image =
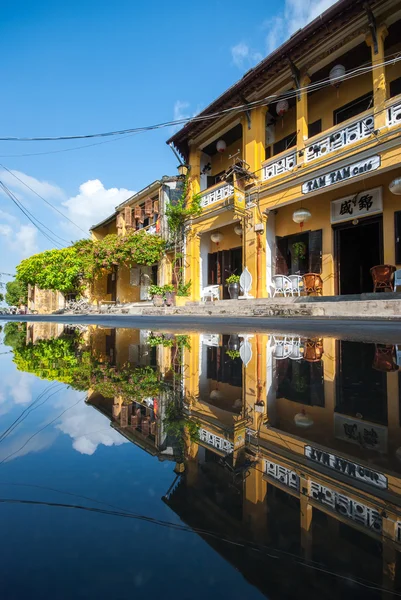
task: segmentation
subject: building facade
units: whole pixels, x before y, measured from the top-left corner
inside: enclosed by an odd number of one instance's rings
[[[272,53],[202,112],[200,116],[225,111],[220,118],[190,122],[169,140],[189,165],[193,193],[201,193],[202,215],[192,222],[186,245],[187,278],[193,282],[191,300],[199,300],[207,286],[218,285],[220,298],[228,297],[225,281],[230,274],[239,274],[247,268],[252,278],[249,294],[260,299],[274,294],[273,275],[320,274],[324,295],[363,293],[374,291],[370,268],[377,265],[401,266],[401,198],[388,187],[401,173],[400,144],[401,108],[401,4],[396,0],[362,2],[341,0]],[[305,220],[300,226],[300,209],[304,210]]]

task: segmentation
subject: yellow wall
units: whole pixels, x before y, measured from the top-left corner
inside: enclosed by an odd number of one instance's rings
[[[213,176],[229,168],[234,163],[234,159],[229,157],[236,154],[236,158],[242,158],[242,138],[237,140],[233,143],[226,147],[225,153],[217,153],[211,157],[211,163],[212,169],[209,174]],[[238,149],[241,152],[237,155]]]
[[[93,239],[97,240],[101,240],[102,239],[107,235],[113,234],[117,234],[116,220],[114,217],[114,220],[110,223],[104,226],[102,226],[98,228],[91,231]]]
[[[130,268],[123,266],[118,267],[117,280],[117,297],[121,303],[138,302],[140,299],[140,286],[132,286],[130,283]]]

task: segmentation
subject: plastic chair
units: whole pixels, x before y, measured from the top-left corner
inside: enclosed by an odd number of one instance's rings
[[[301,291],[303,291],[304,287],[303,277],[299,275],[289,275],[288,278],[291,282],[292,291],[292,295],[296,295],[300,297]]]
[[[320,296],[324,295],[323,294],[323,282],[322,278],[320,274],[314,273],[306,273],[303,277],[304,286],[304,290],[308,295],[314,293]]]
[[[393,285],[395,293],[397,291],[397,287],[401,286],[401,269],[399,269],[394,272],[394,273]]]
[[[201,298],[203,302],[207,302],[206,301],[207,298],[212,298],[212,300],[219,300],[220,293],[219,286],[220,285],[211,285],[202,289],[201,294]]]
[[[376,265],[370,269],[373,281],[373,291],[381,290],[385,291],[386,290],[393,291],[393,284],[392,280],[393,274],[396,270],[396,266],[386,264],[384,265]]]
[[[274,289],[273,297],[280,293],[287,297],[287,293],[292,294],[292,285],[291,281],[288,276],[282,275],[276,275],[272,277],[272,285]]]

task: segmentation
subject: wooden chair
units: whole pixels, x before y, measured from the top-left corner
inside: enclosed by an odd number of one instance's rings
[[[149,418],[147,417],[142,420],[142,434],[147,437],[148,435],[149,437],[150,429],[150,425]]]
[[[373,291],[381,290],[386,291],[386,290],[393,291],[393,275],[396,270],[396,266],[386,264],[384,265],[379,265],[375,266],[370,269],[373,281]]]
[[[323,296],[323,282],[322,278],[320,274],[314,273],[307,273],[303,275],[304,289],[307,295],[316,294],[319,296]]]
[[[314,339],[307,339],[305,342],[303,347],[304,349],[303,357],[305,361],[312,363],[319,362],[322,358],[324,352],[323,347],[323,339],[312,340]]]
[[[388,372],[397,371],[399,368],[395,361],[395,346],[389,345],[384,345],[376,344],[375,350],[375,354],[372,366],[376,370],[384,372]]]

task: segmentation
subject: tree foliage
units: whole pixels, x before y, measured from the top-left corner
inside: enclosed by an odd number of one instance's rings
[[[175,237],[180,233],[186,221],[193,217],[199,216],[201,213],[201,195],[199,194],[194,195],[190,199],[189,190],[189,178],[186,177],[183,185],[181,197],[176,202],[167,204],[166,209],[166,215],[170,233]]]
[[[6,287],[5,302],[10,306],[17,306],[22,303],[23,304],[27,304],[27,285],[25,282],[18,280],[7,282]]]

